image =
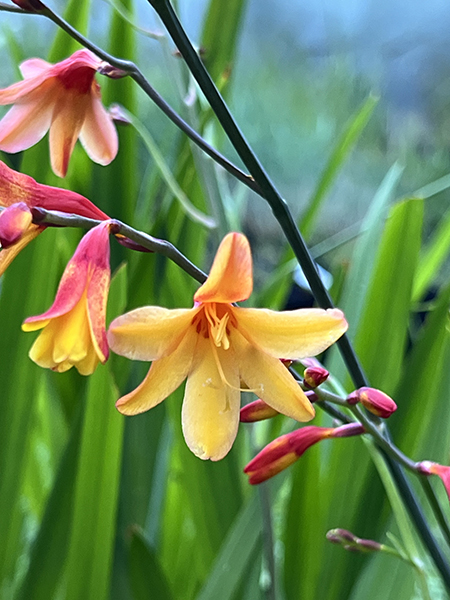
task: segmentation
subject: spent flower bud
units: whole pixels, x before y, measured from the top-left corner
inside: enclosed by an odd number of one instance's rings
[[[304,384],[310,388],[315,389],[327,380],[329,373],[325,368],[321,367],[307,367],[304,372]]]
[[[346,550],[356,552],[366,553],[383,550],[383,545],[373,540],[363,539],[359,538],[349,531],[344,529],[336,528],[327,532],[326,537],[329,542],[340,545]]]

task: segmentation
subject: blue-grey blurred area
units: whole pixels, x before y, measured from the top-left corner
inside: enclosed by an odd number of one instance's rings
[[[330,189],[313,237],[316,242],[362,219],[385,173],[398,160],[405,168],[396,196],[406,195],[450,172],[450,3],[446,0],[254,0],[248,0],[235,64],[232,72],[233,82],[230,103],[239,124],[297,216],[305,209],[337,140],[369,94],[379,95],[380,101],[362,135]],[[24,58],[31,55],[44,56],[54,26],[43,19],[0,13],[1,25],[0,49],[3,62],[0,85],[5,86],[18,77],[9,52],[14,37]],[[167,59],[162,56],[159,42],[142,36],[139,49],[139,65],[158,90],[182,111],[182,105],[168,76]],[[206,0],[179,0],[177,5],[180,16],[194,42],[199,41]],[[248,219],[257,234],[261,230],[277,239],[279,228],[262,201],[251,197]],[[88,35],[98,43],[105,43],[110,5],[104,0],[92,3],[94,18]],[[163,30],[147,0],[136,0],[136,20],[142,28]],[[148,125],[155,135],[165,139],[174,133],[172,124],[154,108],[150,107]],[[428,227],[434,224],[448,203],[448,196],[445,192],[429,200]],[[238,160],[223,138],[214,139],[233,160]],[[62,13],[66,4],[63,0],[48,1],[51,6]],[[34,35],[37,26],[42,35]]]

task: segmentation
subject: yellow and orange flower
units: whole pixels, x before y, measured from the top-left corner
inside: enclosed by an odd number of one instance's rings
[[[110,221],[105,221],[88,232],[81,241],[74,255],[67,265],[60,283],[54,303],[48,311],[40,315],[27,318],[21,327],[25,331],[43,330],[31,348],[29,355],[31,359],[39,365],[62,373],[75,366],[82,375],[88,375],[93,373],[99,362],[106,362],[109,352],[106,336],[105,321],[107,298],[110,283],[109,248]]]
[[[194,308],[170,310],[154,306],[139,308],[117,318],[111,323],[108,334],[109,345],[114,352],[136,360],[153,361],[147,376],[137,389],[118,400],[116,405],[122,414],[131,415],[148,410],[164,400],[187,378],[182,414],[182,423],[185,439],[191,450],[202,459],[220,460],[228,453],[236,436],[239,420],[241,381],[274,409],[299,421],[307,421],[314,417],[314,410],[304,393],[279,358],[295,359],[318,354],[339,338],[348,328],[342,312],[338,310],[307,309],[285,312],[237,307],[232,304],[247,299],[251,294],[253,285],[251,252],[246,236],[232,232],[224,238],[218,250],[208,278],[194,295]]]
[[[24,247],[42,232],[45,226],[32,223],[31,218],[31,208],[40,208],[47,210],[53,210],[99,220],[110,219],[107,215],[85,197],[69,190],[58,188],[37,183],[34,179],[27,175],[15,171],[0,160],[0,208],[6,209],[0,212],[0,242],[3,248],[0,253],[0,276]]]
[[[56,175],[62,177],[66,175],[70,157],[78,137],[92,161],[107,166],[115,157],[118,150],[118,142],[117,133],[111,117],[103,106],[101,100],[100,86],[95,80],[95,74],[103,62],[89,50],[83,49],[76,52],[64,61],[53,65],[39,58],[28,59],[19,66],[24,79],[0,91],[0,105],[15,104],[0,122],[0,149],[12,153],[26,149],[37,143],[50,128],[50,155],[52,168]]]

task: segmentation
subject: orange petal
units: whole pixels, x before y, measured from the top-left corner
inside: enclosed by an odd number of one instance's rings
[[[237,327],[248,340],[254,343],[267,353],[277,358],[298,359],[317,355],[341,337],[348,327],[347,323],[342,312],[337,309],[324,310],[320,309],[300,309],[292,311],[277,312],[266,309],[257,309],[237,308],[233,307],[232,310],[238,323]]]
[[[172,353],[165,357],[153,362],[145,379],[135,390],[118,400],[116,406],[121,413],[127,415],[139,414],[152,408],[161,402],[177,389],[186,378],[191,367],[197,334],[194,328],[189,328],[184,337]]]
[[[207,280],[197,291],[194,297],[195,302],[214,302],[231,303],[245,300],[250,296],[253,287],[251,251],[247,238],[239,233],[229,233],[222,241],[217,252]]]
[[[115,353],[134,360],[150,361],[159,359],[173,352],[183,338],[193,319],[200,309],[176,309],[172,310],[155,306],[149,306],[133,310],[117,318],[111,323],[107,334],[109,346]]]
[[[182,423],[184,436],[187,444],[194,454],[202,459],[220,460],[228,453],[236,437],[239,421],[240,394],[239,389],[239,377],[236,358],[232,349],[225,350],[221,347],[216,348],[217,354],[226,382],[224,382],[218,370],[216,360],[212,351],[212,340],[199,335],[191,371],[188,376],[182,410]]]
[[[239,365],[240,376],[250,389],[264,401],[277,411],[298,421],[309,421],[314,417],[315,413],[314,409],[299,385],[289,372],[279,360],[267,354],[255,345],[251,344],[237,331],[233,329],[231,333],[231,343],[236,352]]]
[[[87,107],[89,103],[89,95],[82,94],[61,89],[57,98],[54,106],[52,122],[50,128],[50,155],[52,168],[55,174],[61,177],[65,177],[72,152],[79,135],[85,116]]]
[[[102,165],[107,165],[114,159],[117,154],[118,148],[118,139],[117,132],[112,119],[101,103],[100,94],[100,90],[98,84],[94,81],[92,85],[92,92],[91,97],[86,109],[85,119],[80,132],[80,140],[88,155],[95,162]]]

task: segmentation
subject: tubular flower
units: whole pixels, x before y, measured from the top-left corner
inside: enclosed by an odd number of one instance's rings
[[[100,87],[95,80],[95,74],[102,64],[101,60],[88,50],[84,49],[76,52],[70,57],[59,63],[53,65],[39,58],[28,59],[19,66],[24,79],[0,91],[0,105],[15,104],[0,122],[0,149],[12,153],[26,149],[37,143],[50,128],[50,154],[52,168],[56,175],[62,177],[66,175],[70,157],[78,137],[92,161],[106,166],[115,158],[118,148],[117,133],[111,117],[101,103]]]
[[[63,372],[75,366],[82,375],[88,375],[93,373],[99,362],[106,362],[109,352],[106,338],[105,321],[107,298],[110,283],[109,246],[110,221],[105,221],[88,232],[83,238],[65,270],[58,289],[54,303],[48,311],[40,315],[27,318],[21,327],[25,331],[43,330],[32,346],[29,357],[40,366],[59,372]]]
[[[350,437],[364,433],[364,429],[362,425],[358,423],[349,423],[336,428],[328,428],[313,426],[304,427],[287,434],[281,436],[270,443],[258,453],[254,459],[245,467],[244,471],[249,477],[249,483],[253,485],[261,483],[272,477],[288,467],[298,460],[308,448],[322,440],[327,438]]]
[[[297,420],[308,421],[314,416],[314,410],[304,393],[278,357],[297,358],[321,352],[342,335],[348,327],[341,310],[301,310],[279,313],[268,310],[235,307],[232,303],[248,299],[253,287],[251,251],[246,237],[235,232],[226,236],[219,247],[208,278],[194,295],[194,308],[170,310],[158,307],[144,307],[132,311],[112,321],[108,334],[109,345],[113,351],[132,359],[153,361],[147,376],[137,389],[118,400],[116,405],[122,414],[131,415],[143,412],[157,405],[176,389],[187,378],[182,414],[183,432],[189,448],[202,459],[219,460],[227,454],[237,434],[239,415],[241,381],[274,409]]]
[[[70,214],[74,214],[98,220],[107,220],[108,216],[85,197],[69,190],[49,186],[38,183],[31,177],[11,169],[4,163],[0,161],[0,206],[6,209],[0,215],[0,233],[3,249],[0,253],[0,276],[3,273],[18,253],[42,231],[46,226],[31,223],[31,209],[40,207],[49,210],[54,210]],[[29,207],[28,213],[25,207]]]

